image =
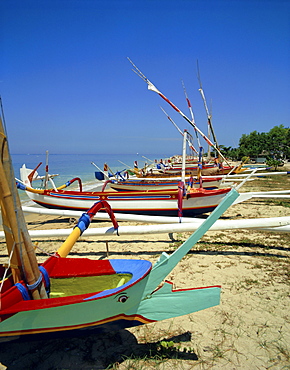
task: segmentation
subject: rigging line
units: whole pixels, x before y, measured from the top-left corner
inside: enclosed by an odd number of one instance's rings
[[[15,249],[16,243],[14,242],[12,247],[11,252],[8,259],[7,266],[4,273],[3,278],[1,282],[0,292],[1,292],[5,278],[6,278],[7,272],[9,269],[11,265],[11,260]]]
[[[5,269],[1,283],[0,288],[0,293],[1,293],[3,288],[6,277],[9,269],[11,265],[11,260],[15,249],[16,243],[14,242],[12,247],[11,252],[8,259],[7,267]],[[2,300],[0,300],[0,311],[2,308]]]
[[[148,82],[146,83],[150,82],[146,77],[138,68],[132,61],[128,56],[127,58],[132,65],[135,69],[132,69],[132,71],[138,75],[142,80],[143,78],[143,81]]]
[[[36,248],[48,256],[55,256],[55,253],[50,253],[45,250],[41,248],[36,244],[34,244],[35,249]]]

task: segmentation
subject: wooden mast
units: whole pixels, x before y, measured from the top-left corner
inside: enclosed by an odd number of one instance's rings
[[[2,122],[2,118],[0,115],[0,196],[2,217],[8,252],[9,256],[13,253],[11,259],[11,267],[15,283],[22,279],[30,286],[30,291],[33,299],[48,298],[42,282],[42,278],[39,270],[33,245],[27,229],[18,194],[15,183],[15,178],[5,130]]]
[[[200,86],[199,91],[201,95],[203,101],[207,116],[208,124],[208,136],[210,139],[210,133],[211,133],[216,147],[216,151],[219,152],[219,147],[215,133],[213,127],[211,119],[212,117],[209,111],[206,100],[202,85],[200,75],[198,61],[197,62],[197,71],[199,84]],[[210,150],[209,148],[208,156],[210,159]]]
[[[183,80],[182,83],[184,91],[185,96],[188,106],[191,116],[192,120],[192,122],[195,126],[195,119],[191,104],[186,91],[185,86]],[[198,133],[196,129],[196,127],[194,127],[194,132],[195,130],[196,137],[198,144],[199,148],[201,148],[202,147],[199,139]]]
[[[194,127],[204,140],[217,151],[223,160],[229,165],[228,161],[226,159],[222,154],[217,146],[213,143],[211,141],[185,114],[176,106],[165,96],[159,91],[156,87],[136,66],[130,59],[131,58],[127,58],[134,68],[133,70],[143,81],[147,83],[148,87],[148,90],[155,92],[163,99],[176,111],[190,124]]]
[[[162,107],[160,107],[161,109],[167,117],[169,120],[175,127],[182,136],[184,136],[184,132],[182,132],[182,131],[172,119],[166,112]],[[198,154],[198,152],[193,145],[193,144],[189,139],[187,136],[186,141],[188,142],[189,148],[197,154]],[[193,137],[189,134],[191,133],[186,133],[191,137]]]

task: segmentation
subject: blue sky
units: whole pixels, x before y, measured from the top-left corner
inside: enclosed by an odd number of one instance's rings
[[[1,22],[0,29],[1,58],[0,71],[0,90],[12,153],[44,153],[47,149],[51,153],[159,153],[176,154],[182,151],[181,136],[160,110],[161,105],[181,129],[191,130],[187,122],[155,93],[147,90],[147,85],[132,70],[127,57],[131,59],[156,87],[190,118],[181,83],[183,79],[194,111],[197,126],[206,133],[207,129],[206,114],[200,94],[197,76],[197,59],[204,92],[212,113],[212,120],[219,144],[236,147],[242,134],[248,134],[253,131],[268,132],[273,126],[282,124],[289,128],[290,2],[277,0],[256,1],[252,0],[154,0],[118,0],[114,1],[84,0],[8,0],[0,3]]]

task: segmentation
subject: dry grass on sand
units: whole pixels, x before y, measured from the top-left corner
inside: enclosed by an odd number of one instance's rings
[[[0,348],[0,369],[103,369],[110,368],[118,370],[135,369],[290,369],[290,315],[289,311],[290,237],[288,233],[280,233],[239,230],[232,231],[208,232],[172,272],[169,277],[176,288],[215,285],[222,285],[221,305],[182,317],[117,332],[105,333],[101,336],[94,335],[78,338],[19,343],[3,343]],[[172,252],[189,233],[123,237],[103,237],[94,242],[94,237],[82,237],[75,246],[71,255],[94,258],[106,258],[105,241],[109,242],[110,258],[144,258],[154,262],[162,251]],[[254,199],[232,207],[222,217],[229,219],[282,216],[290,215],[290,202],[286,200],[272,201]],[[290,189],[290,179],[285,176],[278,176],[273,179],[261,178],[245,186],[241,191],[284,189]],[[27,220],[30,229],[71,227],[67,219],[42,216],[33,217],[29,216]],[[53,238],[49,240],[38,240],[38,246],[48,252],[55,251],[62,241]],[[1,261],[5,260],[5,250],[3,241],[0,245],[0,255]],[[39,250],[39,261],[46,258],[43,252]],[[110,225],[102,221],[101,226]]]

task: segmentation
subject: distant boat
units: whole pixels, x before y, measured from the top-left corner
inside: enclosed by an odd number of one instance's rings
[[[230,173],[236,174],[244,172],[247,168],[242,168],[242,165],[236,168],[233,166],[225,166],[221,167],[211,165],[207,166],[203,166],[201,170],[196,166],[190,167],[185,168],[185,176],[196,176],[200,175],[205,176],[216,176],[225,175]],[[139,171],[135,170],[135,174],[138,178],[142,178],[146,179],[151,178],[157,178],[161,177],[163,178],[167,177],[169,178],[179,176],[183,173],[181,168],[173,168],[169,167],[162,169],[153,169],[147,168],[146,171],[140,169]]]
[[[177,180],[163,180],[155,179],[157,180],[133,179],[126,180],[108,180],[107,185],[108,187],[118,191],[144,191],[157,189],[160,190],[174,190],[178,189],[179,181]],[[217,189],[221,187],[222,181],[222,177],[213,177],[210,179],[204,179],[200,181],[196,179],[188,179],[185,183],[186,187],[190,186],[195,189],[199,189],[201,186],[205,189]],[[228,188],[230,184],[228,184],[223,186]]]

